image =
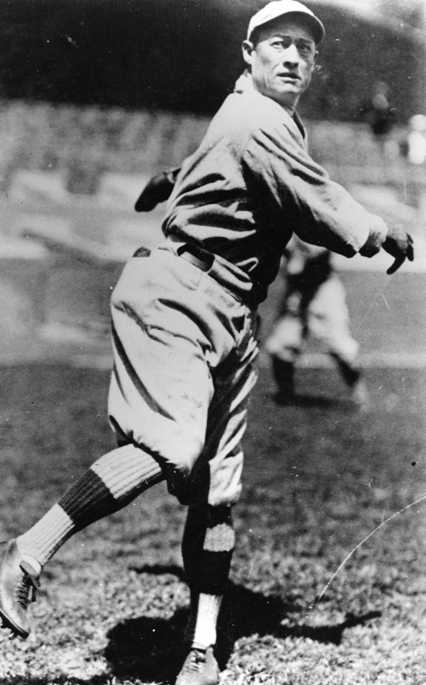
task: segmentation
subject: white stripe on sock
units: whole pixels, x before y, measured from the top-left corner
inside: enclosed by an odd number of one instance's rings
[[[141,483],[146,480],[152,478],[161,474],[161,470],[156,461],[149,455],[141,449],[131,445],[127,445],[108,453],[96,461],[90,468],[102,481],[116,500],[122,496],[130,492]]]
[[[212,552],[228,552],[234,549],[235,545],[235,533],[233,527],[226,523],[222,523],[207,529],[203,547],[204,550]]]
[[[216,644],[216,630],[217,622],[223,596],[200,593],[198,602],[196,622],[193,643],[193,647],[200,649],[206,649],[210,646]]]
[[[36,561],[42,566],[47,562],[73,529],[74,525],[73,521],[59,505],[55,504],[35,525],[22,535],[17,538],[17,545],[22,555]]]

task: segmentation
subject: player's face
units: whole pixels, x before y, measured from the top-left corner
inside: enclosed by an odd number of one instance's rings
[[[243,45],[243,53],[245,61],[250,67],[254,84],[257,90],[287,108],[294,109],[300,96],[309,86],[311,79],[316,57],[316,47],[313,35],[309,29],[303,22],[296,19],[280,18],[259,30],[254,44],[246,40]]]

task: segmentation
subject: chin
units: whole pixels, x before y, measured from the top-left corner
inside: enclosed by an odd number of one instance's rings
[[[298,85],[289,84],[285,84],[285,85],[276,89],[277,95],[283,98],[288,97],[292,98],[299,97],[302,91]]]
[[[302,91],[299,85],[294,84],[287,84],[282,90],[281,88],[281,92],[284,96],[288,93],[291,96],[298,96],[300,95]]]

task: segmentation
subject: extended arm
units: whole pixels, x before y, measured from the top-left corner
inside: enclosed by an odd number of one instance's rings
[[[412,237],[399,228],[387,226],[381,218],[367,211],[341,186],[331,180],[325,170],[316,164],[290,131],[283,126],[279,129],[260,130],[253,134],[246,148],[244,158],[248,171],[260,188],[261,194],[288,223],[302,240],[316,245],[320,245],[350,258],[357,253],[369,258],[383,248],[395,259],[388,272],[393,274],[406,259],[411,261],[414,257]]]

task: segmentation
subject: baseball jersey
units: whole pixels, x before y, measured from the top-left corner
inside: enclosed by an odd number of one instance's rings
[[[330,179],[326,171],[308,156],[302,123],[277,103],[254,89],[251,75],[238,79],[236,90],[227,97],[212,121],[198,149],[184,161],[169,200],[162,229],[168,239],[196,244],[215,254],[221,263],[223,281],[243,294],[255,289],[260,302],[266,295],[268,286],[276,276],[283,251],[293,232],[303,240],[351,257],[362,249],[365,256],[375,255],[386,236],[387,229],[382,219],[368,212],[341,186]]]

